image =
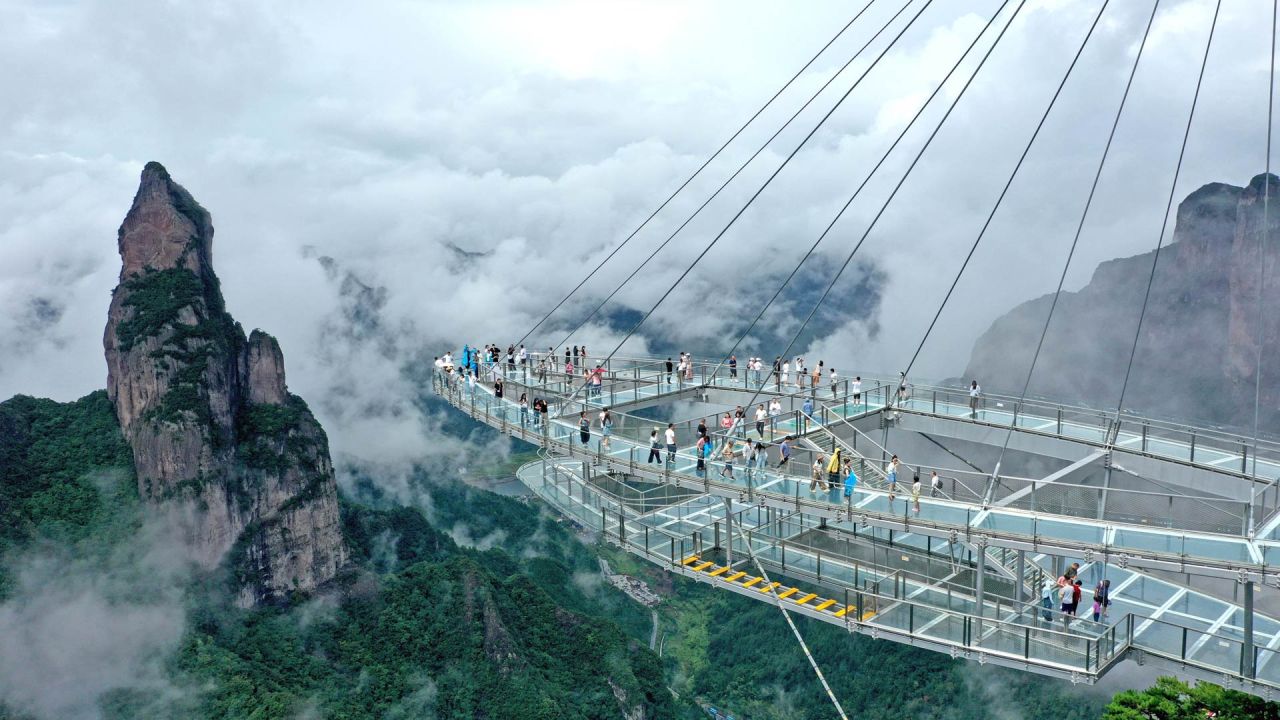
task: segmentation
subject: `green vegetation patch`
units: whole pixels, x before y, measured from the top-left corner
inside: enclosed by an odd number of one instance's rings
[[[147,269],[144,273],[127,279],[123,285],[129,293],[122,305],[132,310],[130,317],[119,322],[116,327],[116,335],[121,351],[127,351],[140,341],[156,334],[166,326],[174,323],[183,309],[194,304],[203,298],[204,290],[202,281],[196,274],[185,268],[173,268],[162,270]]]

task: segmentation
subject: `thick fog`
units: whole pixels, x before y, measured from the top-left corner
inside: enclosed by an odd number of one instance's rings
[[[386,464],[439,451],[439,422],[419,400],[418,370],[447,348],[517,340],[852,16],[861,3],[661,2],[277,3],[57,2],[10,0],[1,4],[0,211],[0,397],[23,393],[68,400],[105,385],[101,335],[119,264],[114,239],[146,160],[158,160],[213,214],[215,266],[234,317],[279,336],[292,389],[312,403],[339,454]],[[803,351],[849,373],[893,372],[905,367],[1098,8],[1096,1],[1030,1],[861,249],[833,312],[822,314]],[[637,335],[634,348],[678,346],[706,356],[728,348],[1000,3],[934,2]],[[1054,287],[1150,8],[1145,2],[1112,2],[915,367],[917,377],[956,375],[964,368],[974,339],[1001,313]],[[1213,7],[1208,0],[1164,1],[1067,285],[1078,289],[1100,260],[1143,252],[1155,245]],[[1177,196],[1213,180],[1243,185],[1264,166],[1269,20],[1264,4],[1227,3],[1222,11]],[[598,354],[609,349],[684,269],[924,2],[918,0],[788,130],[578,337]],[[607,294],[903,3],[877,0],[862,19],[529,343],[544,348]],[[740,356],[778,354],[972,69],[976,52],[865,190]]]

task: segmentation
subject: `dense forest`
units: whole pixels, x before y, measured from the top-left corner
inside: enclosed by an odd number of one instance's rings
[[[680,579],[583,535],[539,506],[419,472],[413,479],[428,499],[421,507],[402,507],[380,493],[374,478],[357,478],[342,505],[343,529],[356,564],[327,592],[280,607],[244,611],[233,606],[224,578],[187,576],[180,590],[184,630],[163,659],[164,684],[113,687],[96,697],[94,712],[103,718],[620,718],[705,718],[700,706],[713,705],[752,720],[790,720],[831,717],[831,708],[776,608]],[[13,568],[36,547],[90,566],[136,544],[145,522],[127,450],[104,392],[64,404],[18,396],[0,405],[0,602],[23,592]],[[1099,718],[1107,701],[1101,693],[1032,675],[956,661],[936,653],[850,635],[830,625],[802,622],[801,629],[845,708],[862,719]],[[1276,717],[1276,707],[1211,686],[1192,688],[1164,681],[1150,691],[1123,693],[1104,711],[1107,719],[1203,717],[1204,708],[1222,707],[1221,717]],[[603,556],[619,571],[645,578],[666,597],[658,607],[660,654],[649,649],[651,613],[600,579],[597,558]],[[149,578],[138,577],[115,588],[118,601],[158,592]],[[0,720],[42,716],[12,705],[0,708]]]

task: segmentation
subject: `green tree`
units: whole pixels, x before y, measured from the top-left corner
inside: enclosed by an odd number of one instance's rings
[[[1223,688],[1210,683],[1199,683],[1193,686],[1171,677],[1161,677],[1150,689],[1125,691],[1116,695],[1103,712],[1103,720],[1203,720],[1208,717],[1217,720],[1280,720],[1280,704],[1269,702],[1248,694]]]

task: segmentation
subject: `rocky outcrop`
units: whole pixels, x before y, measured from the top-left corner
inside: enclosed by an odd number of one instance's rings
[[[1132,375],[1125,399],[1125,410],[1196,422],[1252,428],[1254,384],[1258,365],[1258,329],[1262,323],[1262,430],[1280,422],[1280,381],[1270,360],[1280,349],[1280,279],[1274,272],[1280,253],[1280,180],[1271,175],[1268,217],[1270,225],[1265,251],[1262,246],[1264,176],[1259,175],[1244,188],[1218,183],[1202,186],[1179,203],[1171,242],[1160,252],[1147,313],[1139,337]],[[1114,408],[1119,397],[1155,252],[1101,263],[1085,288],[1061,296],[1031,383],[1032,394],[1104,408]],[[1022,304],[998,320],[977,340],[965,375],[992,391],[1020,392],[1052,299],[1051,294]],[[1265,273],[1262,315],[1257,314],[1260,269]]]
[[[108,369],[108,393],[134,456],[141,497],[180,518],[197,562],[208,568],[226,566],[235,573],[240,603],[245,606],[286,598],[290,593],[311,591],[334,576],[347,557],[341,534],[334,475],[324,432],[301,399],[287,393],[282,353],[275,339],[257,329],[248,337],[226,311],[211,260],[212,227],[209,214],[157,163],[146,165],[134,202],[119,231],[120,281],[113,294],[104,340]]]

